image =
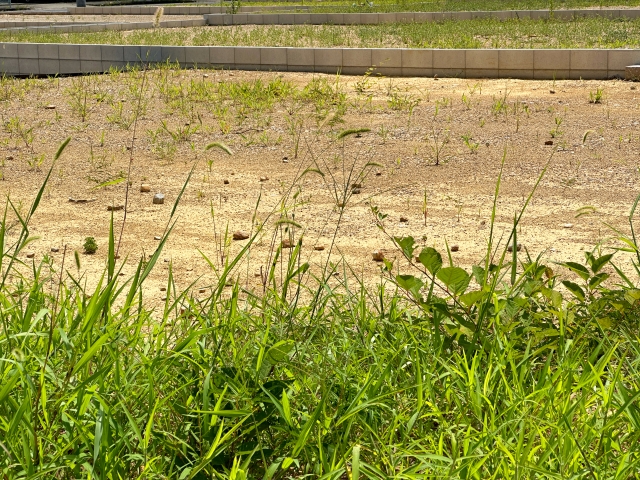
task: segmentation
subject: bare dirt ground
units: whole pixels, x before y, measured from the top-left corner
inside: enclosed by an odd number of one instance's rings
[[[106,207],[125,204],[125,178],[131,166],[128,210],[120,251],[126,275],[132,272],[139,258],[153,253],[167,225],[172,207],[190,171],[194,172],[178,207],[175,226],[147,289],[159,301],[171,264],[178,289],[194,283],[205,290],[217,283],[204,254],[216,265],[225,250],[232,258],[247,241],[220,242],[226,230],[254,232],[263,224],[249,255],[235,274],[243,286],[257,289],[282,235],[302,240],[302,258],[318,273],[329,259],[340,266],[339,282],[346,264],[369,285],[380,279],[380,263],[371,260],[373,250],[383,250],[387,259],[401,258],[389,237],[412,235],[420,245],[434,246],[446,256],[446,244],[459,247],[452,255],[454,263],[467,267],[483,260],[488,239],[493,197],[503,158],[504,170],[497,207],[496,240],[508,237],[513,221],[547,164],[547,169],[518,229],[518,239],[533,258],[541,253],[547,262],[579,260],[599,243],[615,246],[613,226],[628,234],[627,216],[639,191],[638,156],[640,151],[639,96],[634,84],[624,82],[431,79],[401,79],[277,73],[159,70],[133,73],[89,77],[4,81],[1,88],[3,129],[0,134],[1,190],[24,213],[43,182],[59,144],[68,136],[72,141],[53,169],[43,200],[32,221],[30,234],[39,238],[27,248],[37,262],[49,255],[58,266],[66,244],[68,270],[92,283],[104,269],[111,213]],[[86,236],[95,236],[99,248],[95,255],[81,255],[81,272],[76,272],[72,252],[80,251]],[[132,160],[130,164],[135,112],[141,97],[143,112],[138,121]],[[386,214],[383,232],[376,223],[371,206]],[[224,142],[234,153],[229,156],[219,148],[203,149],[212,142]],[[368,132],[336,139],[342,130],[370,128]],[[115,231],[120,232],[124,211],[114,211]],[[165,205],[151,204],[154,193],[165,193]],[[601,103],[589,103],[598,90],[603,94]],[[618,262],[628,271],[630,261],[621,255]],[[151,193],[139,192],[142,183],[151,185]],[[284,217],[298,224],[275,224]],[[72,204],[69,198],[93,201]],[[363,184],[354,193],[352,183]]]

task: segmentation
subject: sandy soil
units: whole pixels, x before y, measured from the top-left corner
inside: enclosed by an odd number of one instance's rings
[[[128,260],[123,272],[131,274],[139,257],[153,253],[168,223],[172,207],[191,169],[193,174],[177,210],[175,227],[147,289],[159,302],[171,264],[178,289],[194,283],[206,290],[216,279],[202,253],[219,265],[221,248],[233,256],[247,241],[232,241],[220,248],[221,235],[265,224],[248,256],[236,273],[244,287],[258,288],[284,227],[274,224],[282,215],[296,222],[294,239],[303,238],[302,258],[317,272],[329,259],[339,265],[343,260],[370,285],[380,278],[380,264],[372,260],[372,251],[382,249],[388,259],[400,258],[389,237],[412,235],[420,245],[434,246],[445,254],[446,244],[459,247],[452,255],[454,262],[466,267],[483,259],[488,238],[493,196],[503,157],[504,165],[495,236],[503,240],[544,168],[549,166],[518,228],[518,239],[533,257],[541,253],[547,262],[581,260],[598,242],[614,246],[612,226],[628,233],[627,215],[639,190],[638,155],[640,151],[639,104],[636,85],[624,82],[427,79],[340,77],[338,90],[346,95],[347,109],[340,124],[328,124],[338,106],[329,104],[326,118],[317,119],[315,106],[285,98],[264,111],[252,114],[236,101],[190,101],[184,92],[167,101],[166,89],[216,83],[285,80],[301,89],[314,79],[336,85],[336,76],[239,72],[149,72],[145,88],[146,112],[138,122],[130,176],[131,185],[120,255]],[[97,187],[101,183],[116,180],[128,171],[133,125],[126,129],[109,120],[121,103],[124,113],[134,111],[137,100],[132,86],[141,79],[139,73],[88,78],[89,114],[83,123],[70,90],[77,78],[5,81],[0,91],[10,98],[2,103],[3,130],[0,134],[1,192],[25,212],[45,177],[57,147],[69,135],[73,140],[55,165],[41,205],[31,222],[31,234],[39,238],[28,247],[38,261],[49,255],[58,266],[67,245],[66,266],[92,283],[104,267],[111,213],[106,207],[124,204],[126,182]],[[72,252],[81,251],[85,236],[94,236],[100,248],[95,255],[81,255],[81,272],[76,272]],[[162,121],[170,131],[198,129],[172,151]],[[294,140],[290,126],[296,118],[302,121],[298,158],[294,158]],[[372,131],[336,140],[338,131],[366,127]],[[211,142],[224,142],[235,152],[230,156],[218,149],[203,150]],[[382,232],[370,210],[373,205],[387,215]],[[343,210],[340,206],[351,183],[363,183],[359,194],[349,195]],[[602,104],[589,103],[590,92],[605,91]],[[165,205],[151,204],[154,193],[165,193]],[[122,225],[123,211],[114,212],[117,233]],[[68,198],[95,200],[84,204],[71,203]],[[151,193],[140,193],[142,183],[151,185]],[[628,271],[629,259],[621,256],[619,262]],[[39,168],[32,164],[43,154],[45,159]],[[309,168],[321,170],[324,178],[314,172],[302,173]],[[33,143],[24,132],[32,127]],[[219,113],[224,102],[228,114]],[[437,149],[440,165],[434,166]],[[410,115],[408,105],[417,104]]]

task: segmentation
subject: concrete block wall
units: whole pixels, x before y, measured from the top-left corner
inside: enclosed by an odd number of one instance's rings
[[[145,63],[176,62],[187,68],[195,66],[251,70],[338,73],[360,75],[375,65],[375,72],[389,76],[430,76],[474,78],[567,79],[604,79],[616,77],[624,78],[626,66],[640,64],[640,50],[521,50],[499,49],[494,50],[416,49],[318,48],[203,46],[142,46],[0,43],[0,72],[11,75],[45,75],[107,72],[112,67],[121,68]]]
[[[258,12],[252,13],[248,10],[238,14],[229,14],[225,12],[203,14],[209,25],[244,25],[249,24],[264,25],[268,24],[279,25],[307,24],[318,25],[326,24],[345,25],[404,23],[417,22],[415,23],[448,20],[466,20],[480,18],[493,18],[504,20],[520,18],[533,19],[548,19],[551,14],[548,10],[528,11],[507,11],[441,12],[412,12],[390,13],[291,13],[267,14]],[[623,10],[573,10],[553,11],[553,17],[566,20],[587,16],[593,16],[613,18],[640,18],[640,9],[627,9]]]
[[[73,15],[154,15],[158,6],[112,6],[114,7],[105,6],[101,7],[93,6],[87,7],[67,7],[67,13]],[[190,15],[219,14],[228,12],[230,7],[228,6],[217,7],[213,6],[164,6],[164,15]],[[309,6],[247,6],[245,7],[240,7],[238,11],[242,13],[253,12],[284,11],[304,11],[309,10]]]
[[[26,26],[16,27],[16,26],[5,28],[0,27],[0,31],[22,31],[43,32],[45,31],[57,33],[82,32],[96,32],[110,30],[126,31],[140,29],[149,29],[153,28],[153,22],[117,22],[95,23],[81,23],[76,22],[72,23],[49,23],[43,26]],[[160,22],[160,27],[165,28],[178,28],[202,26],[206,25],[205,19],[194,19],[192,20],[176,20]]]

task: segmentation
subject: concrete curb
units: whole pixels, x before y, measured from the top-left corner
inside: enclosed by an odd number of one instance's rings
[[[209,25],[285,25],[304,24],[321,25],[325,24],[346,25],[352,25],[400,23],[409,23],[414,22],[421,23],[448,20],[456,21],[489,18],[501,20],[522,19],[530,19],[541,20],[548,19],[552,16],[560,20],[569,21],[580,18],[594,17],[607,18],[626,18],[631,19],[640,18],[640,9],[623,9],[619,10],[567,10],[550,12],[549,10],[521,11],[478,11],[456,12],[411,12],[389,13],[281,13],[277,14],[251,13],[230,14],[222,13],[203,14]]]
[[[412,15],[417,15],[421,21],[464,20],[479,18],[516,19],[545,19],[550,17],[550,10],[507,10],[505,11],[471,11],[449,12],[410,12],[388,13],[345,13],[336,15],[347,15],[357,23],[359,18],[366,19],[361,23],[369,23],[376,16],[385,16],[389,18],[400,15],[401,19],[396,21],[404,21]],[[640,18],[640,9],[572,9],[570,10],[554,10],[553,14],[555,18],[566,20],[582,17],[631,18]],[[74,15],[153,15],[158,6],[134,6],[92,7],[68,7],[68,13]],[[215,7],[187,6],[165,6],[164,15],[194,15],[227,14],[230,6]],[[309,12],[311,7],[299,5],[282,5],[278,6],[245,6],[239,8],[238,13],[250,13],[259,14],[263,12]],[[304,15],[320,16],[329,14],[332,7],[328,6],[326,13],[305,13]]]
[[[40,26],[24,26],[0,27],[0,31],[19,32],[19,31],[40,32],[64,33],[97,32],[109,30],[125,31],[141,29],[149,29],[154,28],[153,22],[117,22],[95,23],[69,23],[65,22],[63,23],[51,23]],[[195,19],[193,20],[176,20],[160,22],[160,28],[179,28],[188,27],[205,26],[207,22],[203,19]]]
[[[441,49],[294,48],[283,47],[183,46],[150,46],[10,43],[0,43],[0,72],[11,76],[99,73],[115,68],[135,67],[147,63],[177,62],[182,67],[191,68],[195,66],[246,70],[314,72],[361,75],[375,65],[375,73],[387,76],[429,76],[472,78],[567,79],[597,79],[624,78],[626,66],[640,64],[640,50],[601,50],[579,49],[565,50],[465,49],[455,50]]]

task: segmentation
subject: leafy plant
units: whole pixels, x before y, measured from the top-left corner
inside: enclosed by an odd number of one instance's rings
[[[589,95],[589,103],[596,104],[601,104],[603,101],[604,94],[604,90],[601,88],[597,88],[595,92],[591,91]]]
[[[83,244],[84,252],[87,254],[93,254],[97,251],[98,247],[94,237],[86,237],[84,242]]]

